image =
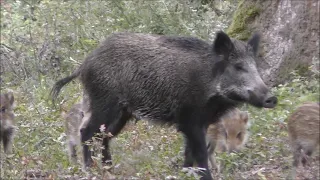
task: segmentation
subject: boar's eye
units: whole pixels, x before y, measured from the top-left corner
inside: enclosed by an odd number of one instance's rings
[[[3,114],[6,110],[6,108],[5,107],[1,107],[1,112],[3,112]]]
[[[237,71],[246,71],[246,70],[243,65],[242,63],[238,63],[234,65],[234,66]]]
[[[240,131],[237,135],[237,138],[240,139],[241,139],[241,137],[242,133]]]

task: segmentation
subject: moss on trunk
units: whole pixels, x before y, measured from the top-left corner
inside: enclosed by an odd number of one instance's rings
[[[233,19],[231,24],[227,30],[228,35],[234,38],[241,40],[247,40],[250,36],[252,32],[251,31],[249,27],[249,23],[253,21],[256,16],[260,14],[261,9],[260,8],[255,1],[246,0],[242,0],[239,4],[234,14]]]

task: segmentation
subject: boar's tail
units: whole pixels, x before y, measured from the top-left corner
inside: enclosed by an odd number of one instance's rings
[[[50,93],[50,96],[51,94],[53,105],[54,103],[54,101],[57,97],[62,87],[67,84],[75,78],[79,76],[81,71],[81,67],[79,68],[73,72],[70,76],[64,77],[66,78],[61,79],[55,83]]]

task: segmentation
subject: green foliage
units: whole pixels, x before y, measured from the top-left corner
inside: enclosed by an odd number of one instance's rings
[[[81,169],[81,164],[74,164],[69,162],[66,150],[63,121],[58,110],[52,108],[52,104],[47,99],[48,88],[52,82],[42,76],[41,86],[37,86],[37,82],[30,80],[26,81],[21,87],[13,87],[17,103],[15,110],[19,129],[14,144],[14,154],[7,156],[1,152],[2,176],[7,179],[23,178],[26,170],[39,169],[43,172],[47,172],[53,177],[59,179],[69,177],[88,177]],[[310,81],[293,72],[294,81],[274,87],[273,91],[279,99],[279,105],[274,109],[259,109],[249,106],[243,106],[242,109],[248,111],[252,126],[250,128],[251,135],[246,147],[241,152],[228,154],[224,153],[217,154],[217,159],[223,169],[220,175],[227,179],[255,179],[263,177],[285,177],[291,164],[291,154],[288,142],[286,128],[288,115],[300,104],[306,101],[319,101],[319,84],[317,80],[317,75]],[[119,136],[111,141],[114,167],[112,172],[118,177],[147,178],[164,179],[170,175],[182,179],[195,179],[195,170],[190,169],[186,172],[180,171],[183,163],[183,138],[173,127],[169,128],[151,124],[140,120],[137,124],[130,122]],[[64,88],[58,101],[65,99],[68,107],[78,101],[81,96],[81,87],[79,83],[75,83]],[[100,162],[101,157],[101,145],[96,138],[91,145],[99,151],[94,158],[97,165],[90,172],[90,177],[100,177],[105,176],[107,171],[110,167],[103,167]],[[258,172],[260,168],[278,166],[278,172]],[[81,157],[81,151],[78,151],[79,157]],[[256,174],[251,173],[257,170]]]
[[[230,1],[222,1],[214,6],[208,5],[209,1],[198,1],[172,0],[148,1],[143,0],[129,1],[108,1],[94,0],[90,1],[62,0],[53,1],[47,0],[33,1],[8,0],[1,8],[1,92],[11,89],[14,93],[16,104],[15,110],[18,129],[14,143],[13,154],[7,156],[0,151],[1,179],[23,179],[28,170],[38,170],[52,178],[59,179],[89,177],[99,178],[108,174],[104,171],[110,167],[104,167],[100,164],[101,154],[101,146],[98,139],[93,140],[91,147],[99,150],[95,157],[96,165],[89,174],[82,172],[80,163],[74,164],[69,162],[66,150],[66,136],[64,132],[64,121],[60,115],[59,106],[63,105],[69,108],[75,103],[79,101],[82,95],[82,87],[78,81],[72,82],[63,88],[56,102],[57,108],[54,108],[48,96],[54,82],[59,78],[70,74],[83,60],[87,54],[92,50],[107,36],[112,32],[125,31],[162,34],[191,35],[212,41],[215,32],[220,29],[225,30],[229,23],[229,17],[237,4]],[[273,110],[259,109],[245,106],[242,108],[249,111],[252,120],[251,135],[247,146],[242,152],[235,154],[219,154],[217,159],[223,163],[223,171],[224,179],[263,179],[265,173],[259,172],[252,175],[251,171],[262,166],[271,166],[276,163],[281,167],[278,176],[283,177],[290,159],[286,128],[286,118],[298,104],[307,101],[318,101],[319,95],[318,74],[310,82],[293,72],[294,80],[273,89],[279,99],[279,106]],[[142,179],[164,179],[169,176],[174,176],[178,179],[196,179],[195,170],[190,169],[186,172],[180,171],[183,163],[183,139],[181,134],[177,133],[175,128],[170,128],[158,126],[140,120],[137,124],[130,122],[119,136],[112,140],[111,148],[113,156],[113,173],[119,177]],[[248,11],[238,12],[234,17],[233,24],[228,31],[230,35],[241,33],[245,34],[239,39],[246,37],[246,24],[253,17],[259,13],[259,9],[252,6],[244,7]],[[222,15],[217,16],[213,7],[218,7]]]
[[[248,40],[248,39],[252,33],[250,29],[248,28],[248,24],[259,14],[261,10],[260,9],[254,2],[250,1],[246,1],[242,0],[239,4],[236,11],[235,11],[233,19],[231,24],[227,30],[228,35],[234,38],[241,40]]]
[[[52,1],[47,0],[39,1],[17,1],[5,2],[1,9],[1,50],[6,61],[0,62],[5,75],[3,81],[18,84],[20,79],[25,79],[32,78],[39,81],[40,76],[47,75],[55,79],[70,73],[75,68],[74,66],[82,62],[86,55],[92,50],[105,38],[111,33],[122,31],[139,32],[160,34],[189,35],[196,36],[206,40],[212,40],[216,31],[225,29],[229,22],[229,17],[232,13],[235,5],[228,2],[224,2],[218,3],[220,11],[224,12],[224,15],[217,16],[211,7],[200,4],[182,0],[178,0],[174,2],[168,0],[154,1],[137,0],[135,1],[120,1],[116,0],[108,1],[95,0],[91,1],[62,0]],[[200,11],[201,7],[205,7],[206,11]]]

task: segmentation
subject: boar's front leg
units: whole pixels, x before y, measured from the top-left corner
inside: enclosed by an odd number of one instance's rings
[[[12,127],[5,129],[3,133],[3,140],[4,152],[7,154],[11,154],[12,152],[12,148],[14,128]]]
[[[185,160],[185,166],[189,166],[193,164],[194,163],[191,163],[194,159],[197,164],[199,168],[203,168],[205,170],[200,173],[199,173],[202,177],[199,179],[204,180],[212,180],[212,177],[209,170],[208,165],[208,155],[206,146],[205,135],[205,126],[200,124],[192,124],[192,122],[199,122],[198,119],[192,119],[194,120],[186,121],[182,126],[181,124],[179,129],[184,133],[186,139]],[[190,155],[190,150],[191,152],[192,155]]]

